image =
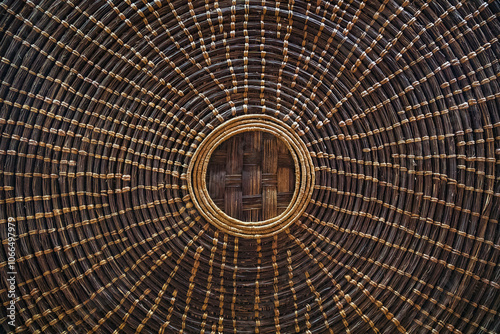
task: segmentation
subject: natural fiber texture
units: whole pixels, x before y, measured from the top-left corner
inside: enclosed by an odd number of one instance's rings
[[[0,326],[8,332],[31,333],[500,333],[500,87],[499,0],[347,0],[341,1],[193,0],[5,0],[0,3],[0,257]],[[227,229],[207,220],[196,199],[190,181],[199,179],[193,158],[218,146],[202,146],[208,136],[241,115],[286,124],[284,144],[306,147],[293,164],[302,171],[296,187],[315,182],[308,204],[287,207],[300,215],[273,235],[252,239],[252,229],[229,219]],[[16,233],[16,298],[9,297],[8,229],[14,225]],[[7,306],[14,300],[16,328],[8,325]],[[232,224],[245,231],[238,237]]]
[[[220,125],[204,139],[192,157],[187,173],[187,180],[189,192],[189,200],[193,202],[199,213],[219,230],[240,237],[257,239],[271,236],[284,230],[301,217],[311,201],[315,179],[314,166],[307,147],[294,130],[284,123],[267,115],[254,114],[235,117]],[[289,205],[278,215],[277,208],[271,212],[269,205],[275,206],[274,195],[275,191],[271,187],[273,182],[264,179],[262,183],[263,187],[262,200],[264,204],[263,209],[263,218],[255,221],[239,218],[244,215],[243,208],[236,205],[233,211],[223,212],[214,200],[217,201],[217,197],[211,196],[207,185],[207,177],[210,183],[210,168],[212,156],[219,146],[238,135],[256,131],[263,132],[268,135],[279,138],[291,155],[294,162],[295,178],[294,192]],[[268,159],[271,155],[268,148],[264,147],[264,160],[263,165],[264,177],[272,171],[271,161],[276,161],[279,156],[279,152],[275,152],[276,158]],[[241,201],[239,197],[239,191],[231,187],[225,191],[224,198],[228,203]],[[233,156],[230,160],[230,165],[238,165],[237,156]],[[188,202],[186,207],[191,207],[192,203]],[[254,177],[254,182],[258,182],[258,177]],[[231,166],[235,171],[236,167]]]
[[[256,131],[254,132],[247,132],[230,138],[216,149],[211,156],[207,172],[207,186],[210,197],[219,208],[232,217],[245,221],[258,221],[272,218],[284,212],[290,203],[295,187],[295,180],[294,161],[285,144],[280,139],[270,134]]]

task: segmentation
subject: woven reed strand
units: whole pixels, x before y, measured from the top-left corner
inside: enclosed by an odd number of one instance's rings
[[[0,327],[10,333],[492,333],[500,333],[500,180],[499,0],[375,0],[371,1],[152,0],[3,0],[0,6]],[[193,154],[209,133],[232,118],[244,115],[267,115],[288,124],[306,145],[315,167],[315,186],[312,198],[301,218],[285,230],[266,238],[249,239],[221,232],[199,214],[189,194],[186,174]],[[8,218],[16,220],[16,328],[7,323]]]
[[[259,132],[249,132],[232,137],[213,152],[208,168],[207,181],[209,194],[216,205],[232,217],[245,221],[256,221],[270,219],[282,213],[290,204],[295,186],[294,162],[285,145],[278,139],[270,134]]]

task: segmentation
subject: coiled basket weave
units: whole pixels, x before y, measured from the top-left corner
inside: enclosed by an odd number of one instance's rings
[[[500,333],[500,63],[499,0],[288,0],[2,0],[0,12],[0,332],[15,333],[494,333]]]

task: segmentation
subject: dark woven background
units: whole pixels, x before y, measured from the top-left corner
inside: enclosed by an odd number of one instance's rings
[[[270,1],[266,0],[108,0],[5,0],[0,2],[0,327],[10,333],[426,333],[500,333],[500,230],[499,223],[500,191],[500,47],[499,0]],[[315,189],[303,216],[279,234],[261,239],[248,239],[225,234],[203,219],[191,201],[186,174],[192,155],[207,134],[234,117],[246,114],[265,114],[289,124],[307,146],[315,167]],[[16,222],[16,328],[8,325],[8,218]]]

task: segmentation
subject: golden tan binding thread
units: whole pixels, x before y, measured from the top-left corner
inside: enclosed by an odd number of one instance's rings
[[[236,236],[247,238],[260,238],[273,235],[283,230],[295,221],[299,219],[310,201],[314,185],[314,168],[311,157],[304,143],[291,127],[281,121],[266,115],[244,115],[223,123],[207,136],[195,152],[188,168],[187,179],[192,202],[204,218],[220,230]],[[229,138],[238,134],[252,131],[262,131],[272,134],[283,141],[292,155],[295,166],[295,190],[291,202],[285,211],[275,217],[261,221],[253,222],[245,222],[230,216],[218,208],[210,196],[207,187],[206,180],[207,170],[211,155],[218,146]]]

